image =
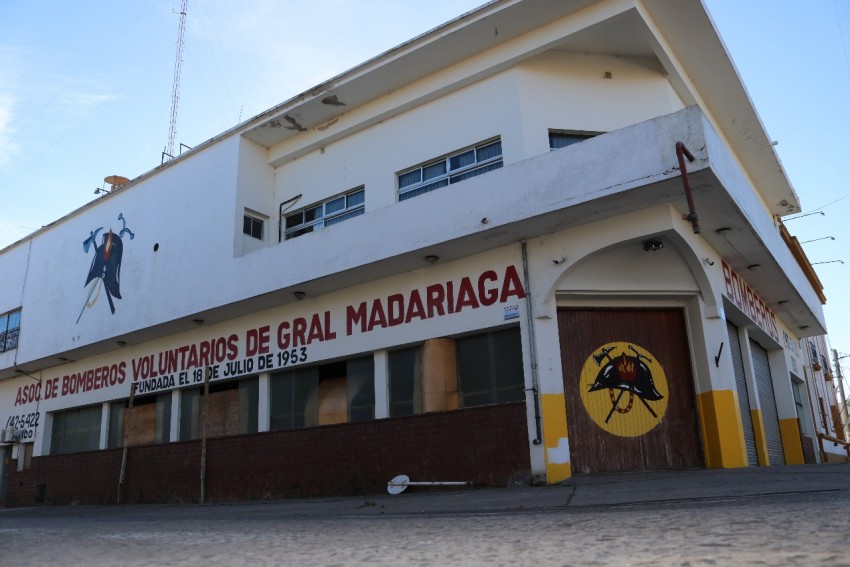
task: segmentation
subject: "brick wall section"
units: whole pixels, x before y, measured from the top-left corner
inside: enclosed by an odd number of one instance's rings
[[[17,473],[15,460],[10,463],[7,481],[7,505],[31,505],[36,502],[37,487],[44,485],[44,495],[46,503],[104,503],[115,502],[121,463],[122,450],[109,450],[77,453],[70,455],[51,457],[32,457],[32,468]]]
[[[472,481],[478,486],[504,486],[513,475],[526,474],[530,469],[525,403],[514,403],[352,424],[331,425],[295,430],[209,439],[207,446],[206,496],[208,501],[385,493],[387,481],[401,473],[419,481]],[[33,458],[31,470],[16,472],[12,462],[7,491],[7,505],[32,505],[40,485],[47,504],[88,503],[92,504],[116,502],[122,449]],[[130,448],[121,502],[197,502],[200,496],[201,441],[193,441]]]

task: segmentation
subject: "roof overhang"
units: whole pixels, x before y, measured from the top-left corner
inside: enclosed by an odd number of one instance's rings
[[[495,0],[421,35],[323,83],[259,115],[233,130],[267,148],[309,132],[320,133],[324,144],[334,133],[327,128],[341,117],[434,74],[489,51],[503,49],[504,55],[487,60],[487,68],[477,69],[473,79],[478,80],[548,49],[629,57],[658,59],[685,105],[699,104],[740,160],[773,215],[782,216],[800,211],[799,199],[791,184],[735,67],[701,0],[614,0],[599,2],[576,0],[553,2],[546,0]],[[391,105],[361,123],[362,129],[401,110]],[[469,76],[450,86],[441,85],[440,92],[468,85]],[[405,101],[407,107],[430,100],[426,93],[417,100]],[[523,37],[537,30],[538,42]]]

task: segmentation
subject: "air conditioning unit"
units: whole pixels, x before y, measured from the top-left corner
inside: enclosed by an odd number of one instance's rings
[[[0,443],[12,443],[16,441],[16,428],[6,428],[1,430],[0,431]]]

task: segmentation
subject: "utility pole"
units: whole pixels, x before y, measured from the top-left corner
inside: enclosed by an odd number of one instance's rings
[[[836,375],[839,386],[839,390],[841,398],[841,405],[839,415],[842,422],[842,428],[845,433],[845,440],[850,439],[848,428],[850,425],[848,422],[848,406],[844,388],[843,377],[839,360],[847,356],[848,355],[839,356],[837,349],[833,349],[834,362]]]

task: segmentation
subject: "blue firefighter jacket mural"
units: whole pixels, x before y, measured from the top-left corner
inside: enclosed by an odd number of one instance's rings
[[[111,313],[116,313],[114,299],[122,299],[120,291],[120,273],[123,254],[123,238],[127,235],[131,241],[135,235],[128,227],[122,212],[117,219],[122,221],[122,229],[116,234],[110,229],[105,233],[101,235],[101,241],[99,245],[97,239],[103,227],[98,228],[90,233],[89,237],[83,242],[83,249],[86,254],[93,249],[94,255],[84,286],[89,288],[88,295],[76,323],[78,323],[87,308],[92,308],[97,302],[102,291],[105,294]]]

